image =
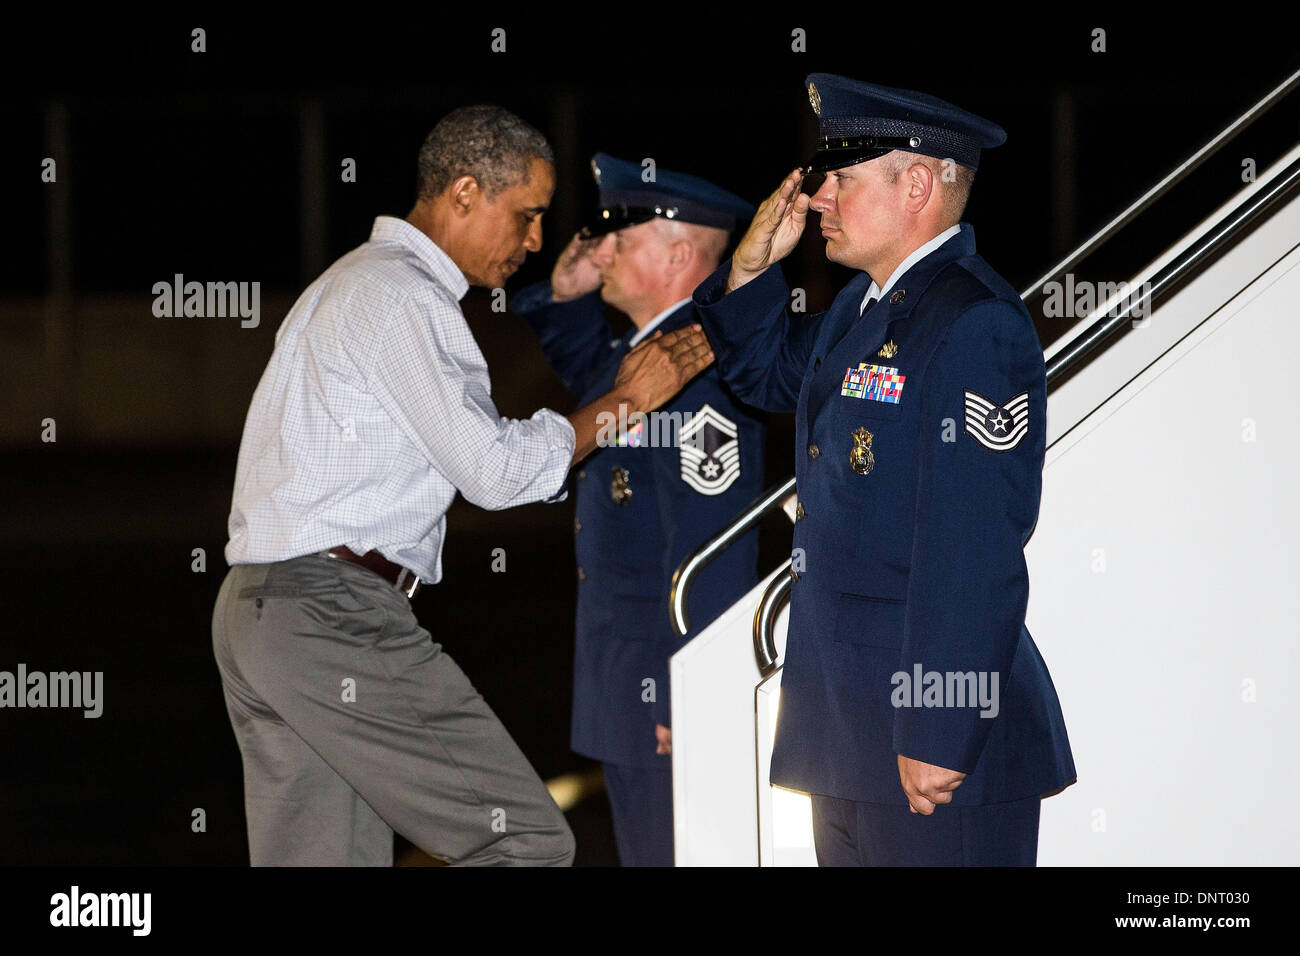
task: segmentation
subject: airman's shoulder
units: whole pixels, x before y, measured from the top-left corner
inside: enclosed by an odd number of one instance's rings
[[[1041,349],[1032,320],[1021,298],[1014,288],[977,256],[954,261],[937,276],[927,294],[937,296],[934,304],[939,305],[945,327],[941,330],[945,338],[981,339],[993,344],[1016,343]]]

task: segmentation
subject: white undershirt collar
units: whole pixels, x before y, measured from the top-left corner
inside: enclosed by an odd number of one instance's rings
[[[659,313],[644,326],[635,333],[629,343],[629,349],[634,347],[649,334],[666,318],[687,303],[693,301],[690,296],[675,303]]]
[[[865,309],[866,304],[871,298],[882,299],[900,277],[913,265],[935,250],[960,231],[960,225],[956,224],[945,230],[912,252],[902,261],[889,278],[883,290],[878,289],[873,280],[859,307],[860,316]]]

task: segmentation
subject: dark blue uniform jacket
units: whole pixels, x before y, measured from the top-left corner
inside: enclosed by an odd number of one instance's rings
[[[1017,293],[976,254],[972,228],[963,222],[960,232],[906,271],[882,300],[860,317],[857,311],[871,280],[861,272],[841,291],[826,314],[807,316],[788,312],[790,293],[778,266],[724,297],[729,260],[697,289],[694,297],[724,378],[742,400],[765,410],[796,412],[796,478],[801,513],[793,537],[796,570],[770,779],[779,786],[859,801],[906,804],[897,769],[897,754],[967,773],[951,805],[983,805],[1045,793],[1070,783],[1076,775],[1060,705],[1047,669],[1024,623],[1029,584],[1023,545],[1037,520],[1045,446],[1045,364],[1035,329]],[[871,469],[863,475],[851,466],[861,428],[870,434]],[[991,705],[971,706],[981,679]]]
[[[600,448],[575,468],[576,504],[575,543],[579,570],[571,746],[575,751],[606,762],[636,767],[671,767],[671,756],[656,755],[655,723],[670,725],[668,659],[689,639],[756,584],[757,536],[752,532],[709,564],[694,581],[688,609],[692,630],[683,641],[675,638],[669,622],[668,600],[672,574],[684,557],[723,528],[762,491],[765,428],[762,414],[738,401],[712,366],[699,375],[622,446]],[[534,329],[550,365],[583,405],[610,391],[634,330],[614,339],[598,292],[564,303],[552,303],[549,281],[526,288],[512,299],[512,308]],[[693,304],[687,303],[655,327],[665,333],[698,321]],[[680,426],[690,427],[702,413],[701,430],[684,452],[676,438]],[[616,488],[615,468],[625,471],[628,496]]]

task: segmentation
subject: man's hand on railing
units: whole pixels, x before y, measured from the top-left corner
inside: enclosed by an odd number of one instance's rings
[[[760,205],[750,226],[733,254],[731,271],[726,284],[726,292],[731,292],[755,278],[776,262],[788,255],[798,243],[804,229],[811,199],[801,191],[803,173],[801,169],[796,169],[782,181],[782,185]]]

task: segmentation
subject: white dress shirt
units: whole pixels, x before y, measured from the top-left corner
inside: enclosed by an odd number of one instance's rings
[[[629,350],[633,348],[646,337],[666,318],[684,305],[692,301],[690,296],[675,303],[659,313],[644,326],[637,331],[629,341]]]
[[[883,298],[901,276],[913,265],[937,249],[953,236],[960,232],[960,225],[953,225],[910,253],[899,265],[890,276],[883,289],[878,289],[873,280],[860,305],[860,314],[865,311],[867,302],[874,296],[877,300]]]
[[[336,261],[299,297],[276,333],[276,346],[252,399],[240,447],[225,555],[229,564],[273,562],[345,545],[358,554],[374,549],[417,573],[424,583],[439,582],[447,512],[458,490],[470,502],[491,510],[542,500],[561,500],[576,440],[567,418],[543,408],[526,421],[502,418],[491,401],[488,368],[458,305],[469,285],[455,263],[425,234],[402,219],[381,215],[375,221],[369,241]]]

